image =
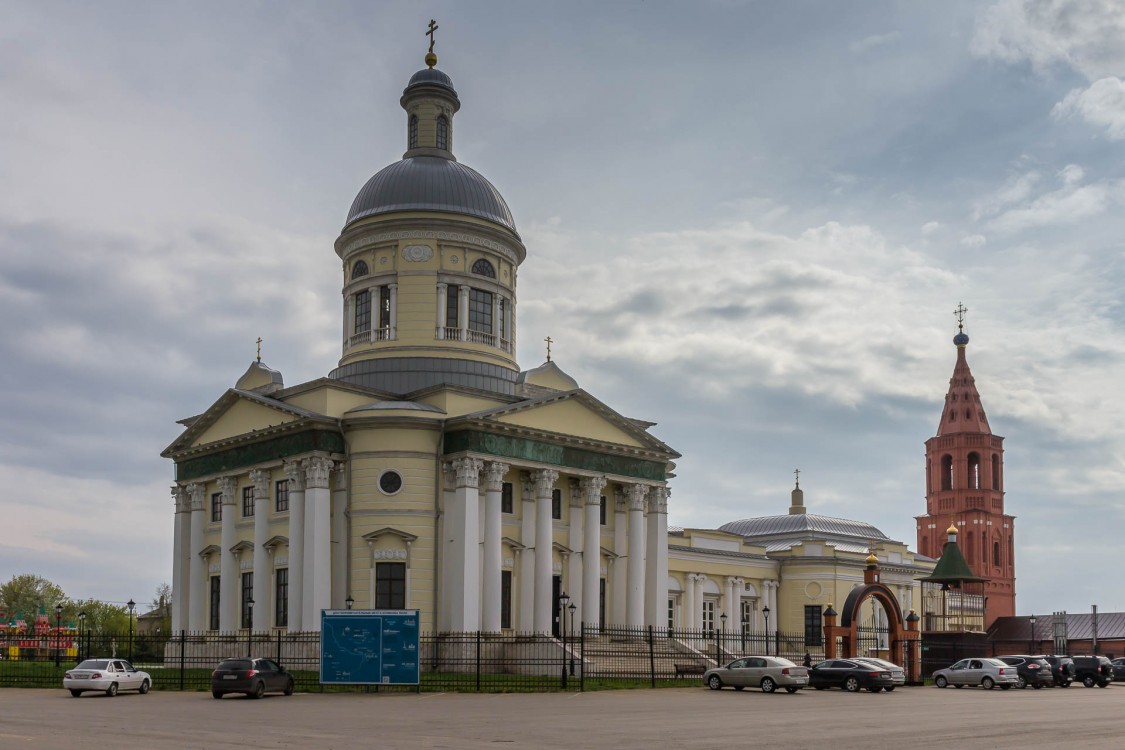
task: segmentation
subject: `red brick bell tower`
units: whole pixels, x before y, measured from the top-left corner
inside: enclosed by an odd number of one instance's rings
[[[992,434],[966,356],[969,339],[963,329],[965,307],[958,305],[959,332],[953,340],[957,350],[957,358],[936,436],[926,441],[926,514],[917,517],[918,551],[932,558],[940,557],[948,528],[951,524],[958,529],[961,550],[974,575],[985,579],[985,629],[998,617],[1015,615],[1014,517],[1004,513],[1003,437]]]

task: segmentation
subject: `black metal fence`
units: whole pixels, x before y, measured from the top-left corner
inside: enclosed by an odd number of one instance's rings
[[[294,675],[298,691],[399,690],[501,692],[599,689],[637,686],[698,685],[703,670],[744,655],[780,655],[800,664],[807,653],[814,662],[825,658],[822,644],[805,643],[805,634],[732,631],[582,626],[557,637],[540,634],[461,632],[455,633],[425,633],[420,636],[420,686],[352,686],[322,685],[319,680],[320,634],[315,632],[256,634],[241,633],[187,632],[171,635],[86,633],[57,646],[32,642],[18,634],[0,633],[0,686],[60,687],[64,671],[85,658],[123,657],[153,675],[154,689],[179,690],[209,690],[211,670],[225,658],[253,655],[275,659]]]

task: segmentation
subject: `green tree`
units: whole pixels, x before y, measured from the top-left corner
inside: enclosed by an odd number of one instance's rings
[[[20,616],[30,624],[41,609],[53,622],[55,615],[55,606],[61,603],[66,607],[69,602],[61,587],[45,578],[35,574],[19,574],[0,586],[0,611],[7,620]]]
[[[79,621],[78,614],[82,612],[86,614],[82,628],[94,634],[123,634],[129,631],[130,616],[127,607],[91,599],[74,601],[64,612],[64,620],[72,621],[77,625]]]

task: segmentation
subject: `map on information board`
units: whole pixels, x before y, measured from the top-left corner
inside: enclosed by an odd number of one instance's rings
[[[320,682],[327,684],[360,684],[415,685],[419,684],[419,610],[322,610],[321,635]]]

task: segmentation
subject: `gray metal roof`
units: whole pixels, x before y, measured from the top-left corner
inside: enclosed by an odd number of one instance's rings
[[[365,217],[399,211],[437,211],[469,215],[495,222],[516,233],[513,216],[502,196],[488,180],[471,168],[450,159],[432,156],[413,156],[390,165],[371,177],[357,195],[349,211],[346,225]]]
[[[506,396],[514,396],[517,373],[510,369],[496,365],[474,361],[449,358],[399,357],[363,360],[338,367],[329,374],[330,378],[392,394],[400,395],[442,384],[459,385],[497,393]]]
[[[809,532],[850,537],[862,540],[885,540],[889,539],[885,534],[872,525],[862,522],[810,514],[793,514],[745,519],[728,523],[720,527],[720,530],[748,537],[769,536]]]
[[[416,85],[436,85],[449,89],[456,97],[456,93],[451,79],[448,75],[437,69],[423,69],[415,73],[411,78],[407,86],[404,90],[404,94]]]

